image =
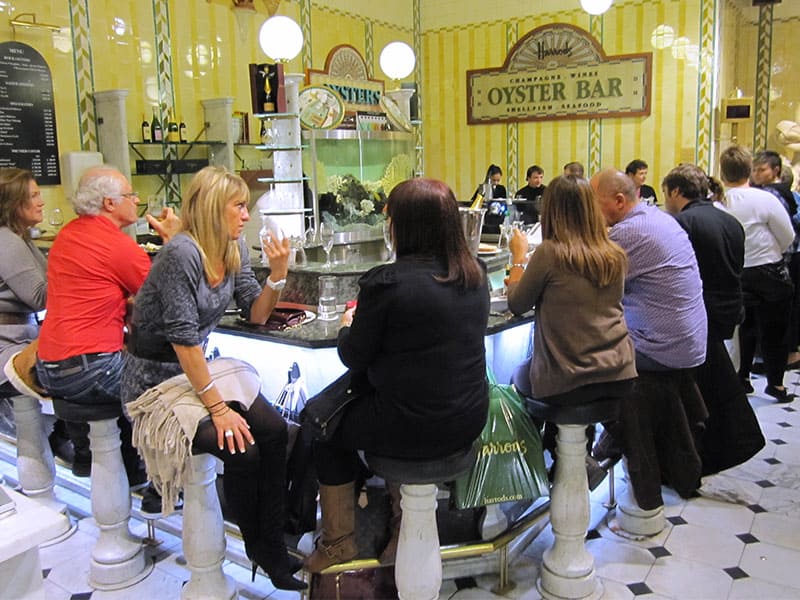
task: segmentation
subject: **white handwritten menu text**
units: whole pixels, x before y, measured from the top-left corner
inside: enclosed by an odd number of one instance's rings
[[[0,46],[0,167],[16,167],[30,170],[40,185],[60,185],[60,175],[52,79],[50,70],[44,59],[33,47],[17,42],[2,42]]]

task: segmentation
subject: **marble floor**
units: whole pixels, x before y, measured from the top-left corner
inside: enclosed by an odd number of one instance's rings
[[[750,397],[768,444],[757,456],[741,466],[704,480],[701,497],[686,501],[667,489],[664,493],[668,527],[654,538],[639,542],[623,539],[611,532],[607,524],[612,515],[602,505],[608,494],[607,480],[592,495],[591,524],[587,544],[596,561],[596,569],[604,587],[604,598],[611,599],[749,599],[767,600],[800,599],[800,400],[781,406],[760,393],[766,383],[763,377],[754,376],[753,384],[757,392]],[[182,559],[180,538],[160,530],[161,545],[147,549],[156,566],[147,578],[131,588],[114,592],[91,591],[87,583],[89,554],[98,530],[89,514],[88,500],[78,485],[70,485],[70,472],[59,467],[59,481],[67,482],[58,491],[79,519],[78,531],[66,541],[41,550],[47,600],[156,599],[179,598],[181,585],[190,577]],[[513,564],[510,575],[516,586],[500,597],[490,591],[498,579],[492,576],[467,577],[443,582],[440,598],[453,600],[503,598],[532,600],[541,597],[534,586],[544,550],[553,542],[548,526]],[[223,569],[237,580],[241,598],[299,599],[299,594],[275,590],[261,574],[251,584],[249,571],[228,560]],[[0,474],[15,480],[15,466],[0,453]],[[786,377],[786,386],[800,394],[800,374],[791,371]],[[134,519],[131,526],[135,534],[145,535],[144,522]],[[617,494],[625,484],[618,467],[616,474]]]

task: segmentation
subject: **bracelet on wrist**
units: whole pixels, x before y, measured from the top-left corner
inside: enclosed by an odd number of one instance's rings
[[[513,268],[515,267],[525,269],[527,265],[524,263],[513,263],[509,265],[509,268]]]
[[[208,392],[215,384],[215,380],[211,379],[208,384],[199,390],[196,390],[196,394],[199,396],[204,394]]]
[[[227,406],[222,409],[213,412],[209,411],[210,416],[215,417],[221,416],[232,410]]]

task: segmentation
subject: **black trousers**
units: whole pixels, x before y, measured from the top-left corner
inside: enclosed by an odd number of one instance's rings
[[[256,552],[274,554],[277,558],[285,554],[283,532],[285,504],[287,427],[284,419],[260,395],[248,411],[242,410],[237,402],[228,405],[243,416],[250,428],[255,444],[246,446],[245,452],[231,454],[227,448],[220,450],[217,444],[217,431],[211,420],[201,422],[193,441],[193,453],[209,453],[221,459],[224,464],[224,490],[226,501],[232,510],[245,542],[247,552],[250,557]]]
[[[757,345],[759,341],[767,379],[769,384],[775,386],[782,386],[787,357],[789,349],[788,336],[793,291],[793,287],[790,280],[776,277],[776,265],[764,265],[756,267],[744,268],[742,275],[742,284],[745,306],[745,318],[739,329],[740,349],[740,361],[739,376],[743,379],[749,378]]]

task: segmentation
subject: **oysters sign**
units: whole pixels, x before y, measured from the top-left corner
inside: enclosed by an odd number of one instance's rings
[[[509,53],[502,67],[467,71],[467,123],[472,124],[523,121],[600,118],[650,115],[652,53],[607,56],[597,41],[587,31],[571,25],[555,23],[534,29],[518,41]]]

